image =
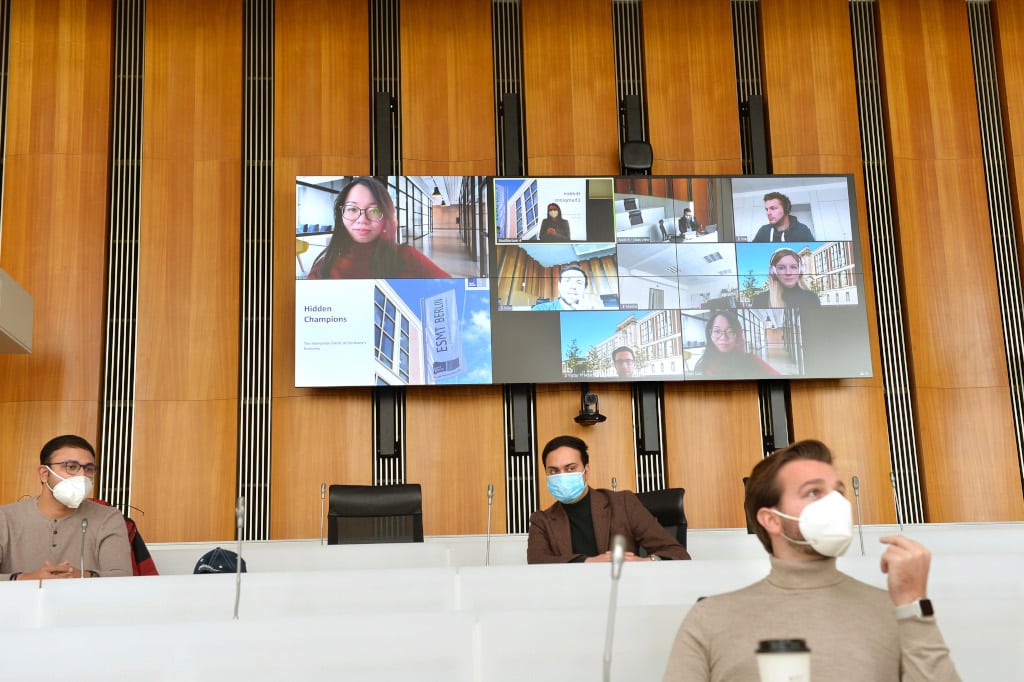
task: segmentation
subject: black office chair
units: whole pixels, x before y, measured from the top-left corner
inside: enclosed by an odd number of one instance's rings
[[[686,544],[687,524],[684,509],[685,488],[667,488],[665,489],[636,493],[639,500],[666,530],[685,548]]]
[[[653,149],[649,142],[643,141],[631,140],[623,144],[621,148],[621,169],[623,175],[636,174],[649,174],[653,163]]]
[[[412,542],[423,542],[422,507],[421,485],[417,484],[400,484],[381,486],[345,485],[331,485],[329,491],[328,534],[328,544],[358,544]]]

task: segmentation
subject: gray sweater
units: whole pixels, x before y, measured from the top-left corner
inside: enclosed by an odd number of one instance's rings
[[[119,510],[86,500],[70,515],[60,520],[51,519],[39,511],[34,497],[0,507],[0,583],[9,579],[11,572],[34,572],[47,560],[55,564],[66,561],[78,568],[82,555],[83,540],[82,519],[88,519],[84,540],[84,569],[98,572],[102,576],[131,576],[133,572],[125,521]]]
[[[896,620],[894,607],[886,591],[860,582],[836,570],[836,559],[804,562],[784,561],[771,557],[772,571],[765,579],[737,591],[703,599],[690,609],[680,628],[671,652],[664,681],[759,681],[755,653],[759,640],[796,638],[805,640],[811,651],[811,679],[815,682],[880,682],[892,680],[943,682],[960,680],[934,617],[918,617]]]

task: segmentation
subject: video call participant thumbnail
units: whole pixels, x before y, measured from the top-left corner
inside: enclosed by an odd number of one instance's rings
[[[764,195],[764,206],[769,223],[760,227],[752,242],[808,242],[815,241],[812,231],[791,214],[792,205],[790,199],[785,195],[778,192],[771,192]]]
[[[531,310],[590,310],[596,308],[587,297],[587,291],[589,280],[585,272],[578,266],[571,265],[561,268],[558,286],[558,297],[552,300],[535,304]]]
[[[804,271],[802,259],[794,250],[787,248],[780,248],[771,255],[769,262],[768,290],[754,295],[751,300],[751,308],[766,308],[821,307],[820,297],[811,288]]]
[[[373,177],[356,177],[342,189],[334,203],[335,230],[327,247],[313,263],[307,279],[366,279],[411,278],[429,279],[450,278],[449,274],[412,246],[397,243],[397,215],[395,206],[385,186]]]
[[[610,548],[613,535],[620,534],[626,538],[626,561],[673,559],[690,559],[689,553],[657,522],[632,491],[613,491],[588,487],[589,455],[586,443],[579,438],[563,435],[552,439],[545,445],[542,454],[548,489],[557,501],[547,509],[531,514],[527,553],[528,563],[610,562]],[[638,557],[637,548],[643,546],[649,557]]]
[[[705,347],[702,355],[694,367],[694,374],[699,377],[718,378],[755,379],[780,375],[777,370],[760,358],[747,351],[745,336],[737,315],[733,310],[723,309],[712,313],[705,326]]]

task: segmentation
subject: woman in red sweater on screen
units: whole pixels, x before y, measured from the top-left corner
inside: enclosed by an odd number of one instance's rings
[[[339,194],[334,205],[335,229],[328,246],[312,265],[307,279],[449,278],[450,275],[413,247],[396,243],[397,223],[395,206],[385,186],[373,177],[355,177]]]
[[[700,377],[716,379],[756,379],[777,376],[779,372],[757,356],[746,351],[746,342],[741,325],[735,312],[731,310],[719,310],[713,312],[706,324],[706,343],[704,352],[694,368],[694,374]]]

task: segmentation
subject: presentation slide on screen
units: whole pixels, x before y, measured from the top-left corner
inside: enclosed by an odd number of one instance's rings
[[[316,387],[661,380],[665,381],[868,377],[872,372],[853,176],[658,176],[513,178],[408,176],[381,178],[334,176],[296,178],[296,386]]]

